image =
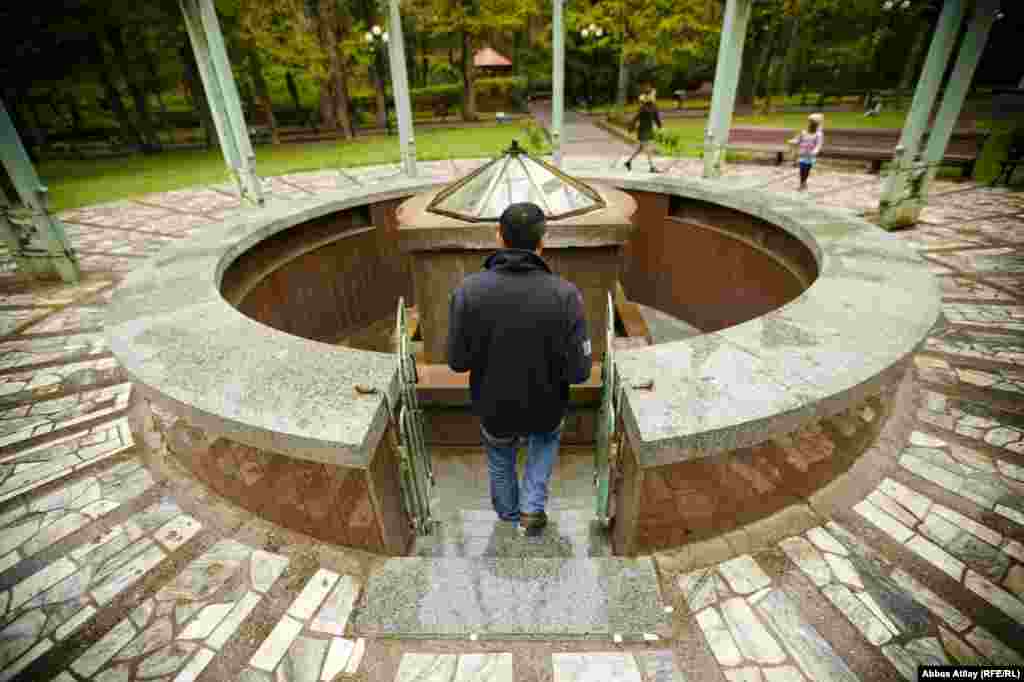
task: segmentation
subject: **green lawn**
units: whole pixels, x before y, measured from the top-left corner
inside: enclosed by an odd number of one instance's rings
[[[55,211],[203,184],[223,182],[231,179],[217,148],[210,150],[172,151],[150,156],[142,155],[109,159],[44,161],[37,168],[50,190],[51,206]],[[261,145],[256,148],[256,166],[260,176],[272,176],[293,172],[394,162],[400,160],[398,136],[372,136],[353,140],[285,145]],[[416,132],[417,159],[422,160],[494,156],[499,154],[514,139],[527,146],[528,137],[521,124],[509,123],[475,128],[428,130]]]
[[[827,138],[829,128],[901,128],[906,111],[883,112],[879,117],[866,118],[859,112],[838,112],[825,114],[824,130]],[[679,136],[684,148],[682,152],[684,156],[697,156],[703,148],[704,133],[706,125],[706,118],[675,118],[663,117],[662,121],[666,131]],[[808,113],[780,113],[778,114],[739,116],[733,118],[732,126],[758,126],[789,129],[795,133],[806,124]]]

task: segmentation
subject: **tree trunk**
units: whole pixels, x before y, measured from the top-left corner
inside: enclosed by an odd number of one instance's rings
[[[184,66],[184,78],[192,100],[195,114],[198,119],[204,134],[204,142],[205,148],[210,149],[216,144],[219,148],[219,144],[210,106],[198,70],[198,66],[190,42],[186,39],[179,50]]]
[[[766,26],[758,37],[758,45],[760,49],[752,53],[752,59],[744,61],[742,68],[740,80],[738,87],[736,106],[748,110],[753,109],[757,92],[757,88],[760,75],[763,70],[763,64],[771,59],[776,37],[775,32],[770,32]]]
[[[130,95],[133,101],[139,125],[139,130],[142,143],[142,149],[144,153],[152,153],[160,150],[162,146],[149,113],[149,108],[146,94],[138,81],[137,74],[131,69],[123,74]],[[105,27],[106,36],[112,47],[114,55],[119,64],[129,65],[120,26],[109,25]]]
[[[145,66],[149,81],[147,85],[148,89],[154,93],[160,110],[160,118],[157,125],[158,129],[166,129],[169,124],[169,120],[167,108],[164,100],[162,96],[162,84],[159,77],[159,72],[157,64],[152,52],[148,47],[148,44],[143,44],[142,47]]]
[[[280,139],[273,110],[273,106],[257,50],[253,46],[249,46],[246,54],[252,80],[254,85],[257,108],[262,115],[260,122],[264,125],[268,126],[271,132],[271,140],[273,144],[280,144]]]
[[[288,71],[286,74],[286,85],[295,109],[300,112],[302,111],[301,103],[296,84],[292,72]]]
[[[463,120],[468,121],[474,121],[478,120],[476,102],[475,79],[475,67],[473,63],[473,47],[471,38],[468,31],[462,31],[462,67],[464,84],[463,105]]]
[[[316,128],[324,128],[332,131],[338,129],[338,123],[336,115],[336,104],[335,99],[334,84],[332,80],[328,79],[320,82],[319,111],[319,124]]]
[[[799,36],[800,20],[799,16],[788,17],[788,30],[784,32],[787,42],[787,50],[776,80],[775,89],[787,95],[791,94],[794,68],[800,53],[800,43]]]
[[[373,61],[370,67],[370,74],[375,92],[376,117],[375,124],[378,129],[387,129],[387,101],[384,68],[381,50],[376,50]]]
[[[629,82],[629,68],[625,56],[625,51],[623,47],[620,52],[620,56],[616,95],[616,105],[619,110],[624,110],[626,102]]]
[[[343,135],[347,139],[352,139],[355,135],[354,127],[352,123],[348,85],[348,74],[346,69],[341,68],[336,76],[334,91],[336,103],[336,109],[342,128]]]
[[[105,53],[99,37],[94,34],[92,48],[95,54],[96,62],[99,66],[99,77],[105,93],[107,103],[118,122],[121,135],[131,143],[143,148],[147,145],[146,141],[142,136],[135,123],[129,115],[125,107],[115,80],[109,60]]]
[[[70,90],[65,94],[65,101],[69,109],[71,122],[72,131],[77,134],[80,132],[82,120],[80,109],[76,98]]]
[[[351,63],[348,59],[339,58],[338,69],[335,80],[336,110],[340,119],[343,134],[346,139],[351,139],[355,137],[355,129],[349,92],[348,81],[350,75]],[[349,12],[334,12],[335,19],[336,35],[340,41],[342,36],[350,34],[353,27],[353,18]]]

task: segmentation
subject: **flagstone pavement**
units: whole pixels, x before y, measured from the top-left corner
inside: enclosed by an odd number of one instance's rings
[[[861,500],[804,532],[767,547],[721,543],[718,553],[664,552],[653,557],[671,628],[638,641],[606,640],[409,640],[363,636],[353,628],[374,563],[372,557],[317,543],[254,518],[171,475],[170,464],[150,465],[127,425],[135,394],[102,337],[103,308],[122,275],[166,245],[200,232],[227,215],[260,209],[242,205],[227,186],[200,187],[70,210],[61,215],[85,273],[79,285],[25,283],[4,254],[0,277],[0,680],[121,681],[245,680],[253,682],[321,680],[561,682],[876,680],[914,679],[919,662],[1024,664],[1024,193],[939,182],[920,225],[898,233],[927,259],[942,284],[944,314],[915,358],[916,415],[895,470]],[[878,203],[880,177],[821,164],[802,198],[871,215]],[[339,185],[372,184],[399,171],[393,166],[301,173],[265,180],[268,193],[282,199],[307,197]],[[796,193],[792,169],[752,164],[732,166],[726,172],[762,180],[763,190]],[[421,163],[422,172],[440,180],[464,172],[480,161]],[[658,159],[667,176],[698,176],[700,161]],[[568,158],[567,171],[622,163],[616,155],[598,158]]]

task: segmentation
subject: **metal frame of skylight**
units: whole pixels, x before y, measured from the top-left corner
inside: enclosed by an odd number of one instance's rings
[[[439,207],[439,205],[468,184],[473,178],[478,176],[503,159],[506,163],[495,177],[500,178],[507,167],[510,156],[527,157],[595,202],[594,206],[577,209],[560,214],[547,216],[547,220],[556,221],[580,215],[605,208],[607,204],[601,194],[585,183],[570,176],[543,160],[530,155],[514,141],[503,155],[492,160],[451,185],[441,190],[428,204],[426,211],[432,213],[468,222],[478,223],[499,221],[500,216],[473,216],[466,213],[460,213]],[[543,192],[539,190],[534,179],[523,161],[519,159],[529,181],[546,203],[546,198]],[[477,205],[483,208],[493,192],[497,181],[488,188],[482,200]]]

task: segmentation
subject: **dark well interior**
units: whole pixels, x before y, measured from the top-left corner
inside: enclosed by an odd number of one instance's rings
[[[636,236],[623,249],[623,286],[629,300],[663,311],[709,333],[752,319],[787,303],[807,288],[817,275],[816,259],[804,244],[784,230],[758,218],[716,204],[655,193],[632,192],[638,203]],[[220,288],[225,298],[247,316],[284,332],[333,344],[393,315],[398,296],[415,306],[418,294],[446,300],[449,292],[414,292],[408,256],[399,251],[395,211],[400,199],[344,210],[285,230],[242,253],[224,272]]]
[[[221,287],[223,296],[247,316],[282,331],[315,340],[378,350],[391,350],[394,313],[399,295],[411,306],[423,299],[447,301],[449,292],[415,292],[409,257],[399,249],[395,211],[402,198],[341,211],[285,230],[242,253],[224,272]],[[756,217],[715,204],[657,193],[633,192],[638,205],[634,238],[622,248],[622,283],[626,298],[677,318],[706,333],[747,321],[781,306],[799,295],[817,277],[817,264],[809,248],[786,231]],[[426,365],[421,362],[420,396],[430,408],[430,441],[440,444],[477,444],[478,430],[467,409],[466,375],[454,376],[442,365]],[[573,389],[573,412],[567,421],[563,437],[569,443],[590,443],[593,438],[593,407],[600,395],[598,369],[589,383]],[[629,335],[628,310],[618,309],[620,333]],[[630,339],[632,347],[646,345],[642,339]]]

